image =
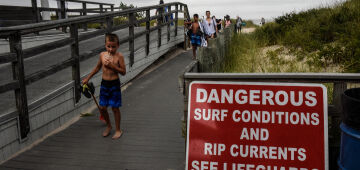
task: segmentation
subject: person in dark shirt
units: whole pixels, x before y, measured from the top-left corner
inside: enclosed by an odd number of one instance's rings
[[[216,19],[217,25],[218,30],[220,31],[222,27],[222,20],[220,19]]]

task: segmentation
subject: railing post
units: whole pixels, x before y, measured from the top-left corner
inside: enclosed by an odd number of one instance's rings
[[[167,12],[166,17],[167,15],[167,41],[170,41],[170,31],[171,17],[171,13],[170,15],[171,9],[171,5],[170,5],[166,8],[168,9]]]
[[[111,33],[112,32],[113,22],[113,17],[106,17],[106,22],[107,28],[106,29],[107,33]]]
[[[55,15],[57,20],[61,19],[60,18],[59,12],[60,11],[56,10]]]
[[[339,113],[342,111],[341,98],[342,93],[347,89],[347,83],[343,82],[339,83],[334,83],[333,98],[333,103],[335,107]]]
[[[66,17],[65,1],[66,0],[60,0],[60,11],[61,9],[60,13],[61,19],[65,19]],[[62,32],[66,32],[66,26],[63,26],[62,28]]]
[[[130,66],[133,66],[134,62],[134,24],[136,21],[136,19],[134,13],[130,13],[128,14],[129,20],[129,45],[130,57],[129,55],[130,59]]]
[[[146,32],[147,30],[146,35],[146,49],[145,47],[146,51],[146,55],[149,55],[150,49],[150,10],[148,10],[150,9],[146,10]]]
[[[188,19],[192,19],[191,18],[189,14],[187,5],[185,5],[184,8],[184,18]],[[185,16],[186,16],[186,17],[185,18]]]
[[[83,16],[86,16],[87,14],[87,10],[86,12],[87,8],[86,10],[87,6],[86,8],[86,2],[84,2],[82,3],[83,13],[82,12]],[[83,26],[83,28],[86,32],[87,30],[87,23],[84,23]]]
[[[158,47],[162,46],[161,45],[161,37],[162,31],[161,27],[162,29],[163,16],[163,12],[164,8],[163,7],[159,7],[158,10],[158,16],[159,14],[158,19],[158,25],[157,23],[158,29]]]
[[[178,32],[178,4],[176,4],[175,7],[176,12],[175,13],[175,38],[177,36]]]
[[[103,6],[104,5],[100,4],[99,3],[100,13],[103,13]]]
[[[111,10],[113,13],[114,9],[114,5],[111,5]]]
[[[40,15],[38,14],[40,14],[39,10],[37,6],[37,0],[31,0],[32,4],[33,14],[34,20],[37,24],[40,20]]]
[[[329,120],[330,128],[331,126],[331,131],[329,131],[329,137],[330,135],[329,142],[329,157],[330,169],[338,169],[338,167],[336,163],[331,163],[335,161],[337,161],[340,151],[340,138],[341,132],[340,127],[341,119],[341,115],[337,115],[333,115]],[[341,96],[343,92],[347,89],[347,83],[343,82],[336,82],[334,83],[333,94],[333,104],[336,110],[335,114],[336,113],[340,113],[341,114],[342,110]]]
[[[190,19],[189,13],[188,12],[187,5],[184,5],[183,11],[184,17],[184,19]],[[190,45],[190,43],[188,38],[186,34],[184,34],[184,49],[186,50]],[[187,30],[185,26],[184,27],[184,32],[188,31]]]
[[[100,14],[104,12],[103,8],[103,4],[99,4],[100,12]],[[104,22],[101,22],[101,28],[104,28]]]
[[[37,6],[37,0],[31,0],[32,4],[32,10],[34,19],[33,19],[36,23],[40,22],[40,14],[39,10]],[[39,35],[39,32],[35,32],[35,34]]]
[[[26,88],[25,80],[24,67],[23,53],[22,49],[21,34],[19,33],[14,33],[16,34],[12,34],[9,38],[10,52],[15,53],[16,53],[17,57],[17,61],[13,62],[12,61],[13,78],[14,80],[18,80],[20,88],[15,90],[16,105],[19,115],[19,123],[20,133],[21,139],[25,139],[30,131],[30,127],[28,109],[27,99]]]
[[[75,84],[75,101],[76,103],[80,100],[81,96],[80,92],[77,90],[76,90],[79,86],[80,88],[80,65],[79,54],[79,50],[78,31],[78,25],[76,24],[71,24],[70,27],[70,36],[73,40],[73,42],[71,44],[71,57],[73,58],[74,62],[72,66],[72,79],[74,80]]]

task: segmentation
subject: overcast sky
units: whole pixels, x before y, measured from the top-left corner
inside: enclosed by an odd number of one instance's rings
[[[222,19],[224,15],[228,14],[232,17],[236,17],[238,15],[245,19],[258,19],[262,17],[269,19],[276,17],[289,12],[294,11],[298,12],[304,10],[321,6],[325,6],[332,5],[338,2],[345,1],[343,0],[178,0],[178,2],[182,2],[188,5],[190,14],[198,13],[200,17],[203,16],[206,10],[210,10],[212,14]],[[159,0],[86,0],[91,1],[109,3],[113,3],[117,6],[122,2],[129,4],[133,4],[136,6],[145,6],[157,4],[159,3]],[[0,5],[11,5],[30,6],[31,2],[30,0],[0,0]],[[56,7],[56,0],[49,0],[50,4],[50,7]],[[76,7],[74,3],[69,3],[70,8]],[[174,2],[177,0],[164,0],[165,3],[170,2]],[[38,0],[38,1],[40,5],[40,0]]]

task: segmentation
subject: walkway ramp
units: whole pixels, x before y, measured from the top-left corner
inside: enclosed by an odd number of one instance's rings
[[[152,72],[132,81],[130,86],[123,93],[123,107],[121,107],[121,112],[122,116],[121,127],[124,131],[123,136],[118,140],[112,140],[110,136],[105,138],[100,135],[105,127],[96,116],[84,117],[66,129],[50,137],[35,147],[0,165],[0,169],[108,169],[142,169],[169,170],[184,169],[185,163],[185,141],[181,134],[181,118],[183,114],[183,97],[178,88],[178,76],[191,61],[191,51],[187,51],[173,58]],[[110,108],[109,110],[112,122],[113,120],[113,115]]]

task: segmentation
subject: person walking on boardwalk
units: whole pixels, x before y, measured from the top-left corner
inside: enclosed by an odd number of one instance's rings
[[[199,22],[199,18],[198,14],[194,14],[193,16],[194,20],[193,22],[185,22],[186,26],[187,25],[191,24],[189,31],[190,31],[190,37],[192,46],[193,54],[193,58],[191,59],[196,59],[196,52],[197,48],[201,46],[203,33],[203,29],[201,23]]]
[[[155,11],[155,15],[159,15],[160,13],[161,10],[163,14],[165,12],[167,12],[164,10],[167,10],[163,8],[159,8]],[[165,3],[163,2],[165,1],[161,0],[159,1],[159,5],[163,5]],[[164,19],[162,15],[160,20],[163,22],[165,22],[165,17]],[[157,26],[158,24],[158,20],[156,20],[154,24],[154,26]]]
[[[236,27],[237,33],[241,33],[242,24],[243,22],[241,18],[242,17],[237,16],[236,25]]]
[[[216,19],[215,15],[214,17],[213,15],[212,18],[215,22],[216,23],[217,31],[220,32],[221,28],[221,19]]]
[[[105,42],[106,52],[101,52],[97,64],[90,74],[81,82],[86,85],[90,79],[102,68],[102,78],[100,90],[100,101],[99,103],[100,107],[100,111],[106,121],[107,127],[103,132],[102,135],[104,137],[108,136],[111,132],[112,127],[107,109],[108,106],[111,106],[114,114],[116,129],[115,133],[111,139],[116,139],[120,138],[123,132],[120,128],[120,124],[121,116],[119,107],[121,107],[122,103],[120,84],[119,73],[124,76],[126,73],[126,69],[123,55],[119,52],[116,51],[119,47],[119,37],[115,34],[106,34],[105,38]]]
[[[262,16],[261,21],[261,25],[265,25],[265,20]]]
[[[210,16],[210,11],[206,11],[206,18],[203,22],[203,26],[206,36],[207,41],[210,38],[216,38],[216,33],[218,33],[218,30],[216,25],[216,21],[213,20]]]
[[[228,15],[226,15],[225,18],[225,28],[229,27],[231,24],[230,16]]]
[[[221,19],[217,19],[215,20],[217,24],[217,28],[219,32],[220,32],[220,31],[222,28],[222,20]]]

